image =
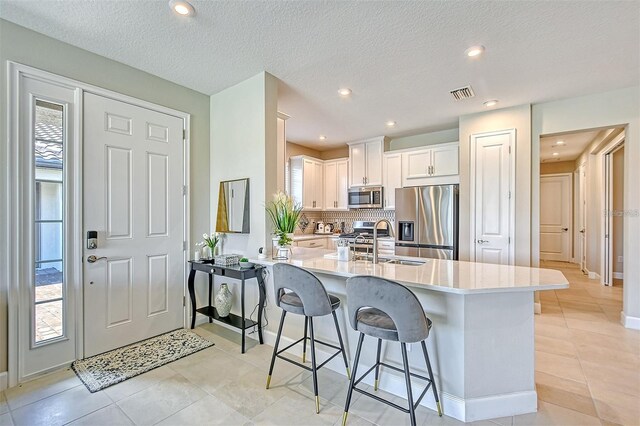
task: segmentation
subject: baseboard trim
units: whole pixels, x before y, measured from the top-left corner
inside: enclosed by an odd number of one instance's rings
[[[622,310],[621,315],[621,321],[622,325],[626,328],[637,330],[640,330],[640,317],[635,317],[629,316],[624,313]]]
[[[622,272],[613,272],[613,278],[616,279],[624,279],[624,273]]]
[[[541,302],[534,302],[534,314],[538,314],[537,315],[541,314]]]
[[[536,412],[537,408],[537,394],[535,390],[495,395],[486,397],[465,399],[440,391],[439,394],[445,415],[464,422],[469,422]],[[406,399],[406,388],[404,377],[398,376],[388,371],[380,377],[379,388],[385,391]],[[340,357],[336,357],[327,364],[327,368],[341,375],[346,375],[344,366]],[[436,407],[431,390],[419,404],[436,412]],[[276,338],[276,333],[269,331],[264,331],[264,343],[274,346]],[[321,363],[332,354],[325,351],[320,346],[316,348],[317,357]],[[301,357],[301,348],[297,345],[285,351],[295,357]],[[279,346],[287,346],[295,341],[283,335]],[[373,375],[371,374],[361,382],[373,386]],[[415,396],[422,391],[421,382],[412,388]],[[360,364],[357,371],[366,371],[371,365]],[[415,369],[418,373],[427,374],[419,369]],[[440,381],[436,374],[435,380],[439,385]]]
[[[0,372],[0,391],[2,391],[8,388],[8,372]]]
[[[597,273],[592,271],[586,270],[588,274],[588,278],[591,279],[598,280],[600,279],[600,275]]]

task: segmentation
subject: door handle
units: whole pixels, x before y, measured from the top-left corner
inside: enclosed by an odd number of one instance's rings
[[[90,263],[94,263],[98,261],[98,260],[107,259],[107,257],[96,257],[95,255],[91,255],[87,257],[87,262]]]
[[[585,229],[582,229],[578,232],[582,233],[585,233]]]
[[[489,240],[485,240],[479,239],[477,240],[476,240],[478,244],[490,243],[489,242]]]
[[[565,232],[569,230],[569,228],[563,228],[561,229]]]

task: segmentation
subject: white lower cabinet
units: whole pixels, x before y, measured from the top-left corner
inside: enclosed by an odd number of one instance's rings
[[[327,243],[327,239],[326,237],[322,237],[320,238],[305,240],[303,240],[294,242],[294,246],[308,248],[326,248],[327,246],[326,241]]]

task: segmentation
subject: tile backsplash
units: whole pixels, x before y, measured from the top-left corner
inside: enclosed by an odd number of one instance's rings
[[[304,234],[313,234],[317,222],[322,221],[325,223],[332,223],[339,228],[341,222],[345,222],[346,232],[351,232],[353,228],[353,222],[359,220],[373,221],[384,218],[389,220],[393,224],[395,220],[395,211],[378,209],[358,209],[346,211],[303,211],[309,222]],[[301,229],[297,229],[296,233],[301,234],[303,233]]]

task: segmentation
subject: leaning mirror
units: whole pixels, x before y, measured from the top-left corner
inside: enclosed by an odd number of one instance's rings
[[[223,233],[249,233],[250,214],[249,201],[249,178],[220,182],[219,190],[216,231]]]

